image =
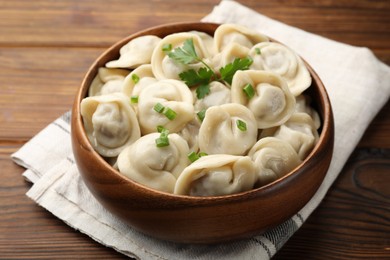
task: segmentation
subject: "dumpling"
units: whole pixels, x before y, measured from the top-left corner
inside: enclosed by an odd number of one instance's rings
[[[232,102],[231,101],[231,96],[230,89],[225,85],[217,81],[214,81],[209,84],[210,93],[203,98],[202,99],[198,99],[197,100],[195,91],[193,91],[194,93],[195,105],[194,103],[195,111],[195,112],[199,112],[200,111],[205,110],[210,107],[224,104]]]
[[[142,134],[146,134],[156,132],[157,126],[163,126],[168,129],[172,133],[177,132],[184,128],[186,124],[194,118],[194,113],[193,98],[191,90],[181,81],[169,79],[165,80],[161,80],[148,86],[144,89],[141,92],[138,99],[138,116]],[[175,114],[171,119],[162,109],[171,111],[170,113]],[[157,111],[156,106],[160,107],[162,111]]]
[[[261,133],[261,137],[272,136],[287,141],[295,150],[298,154],[300,159],[304,160],[312,150],[317,142],[319,138],[313,119],[306,113],[294,113],[287,122],[280,126],[274,128],[266,129]]]
[[[158,81],[154,76],[151,65],[149,64],[144,64],[146,65],[142,65],[135,69],[124,79],[122,91],[125,94],[130,98],[134,97],[134,98],[138,99],[140,92],[149,85],[150,85],[157,82]],[[137,103],[132,102],[132,104],[135,108]]]
[[[245,47],[250,48],[257,43],[262,42],[267,42],[269,41],[268,37],[256,31],[240,25],[232,24],[221,24],[216,30],[214,34],[214,39],[215,49],[219,52],[223,51],[225,47],[229,44],[233,42]]]
[[[254,162],[256,168],[257,180],[257,186],[262,186],[272,182],[277,179],[283,176],[292,170],[301,163],[301,159],[299,157],[297,153],[291,145],[287,142],[283,140],[273,137],[266,137],[259,140],[251,149],[248,154],[249,158],[250,156]]]
[[[216,53],[216,52],[214,44],[214,38],[210,35],[204,32],[198,31],[189,31],[189,33],[192,33],[197,35],[201,38],[203,43],[204,43],[205,48],[207,49],[208,53],[211,57],[215,55]]]
[[[246,71],[237,71],[233,77],[231,93],[232,102],[241,104],[247,106],[253,113],[256,119],[258,128],[263,129],[282,124],[288,120],[294,111],[295,107],[295,98],[289,90],[285,81],[279,76],[274,73],[263,71],[248,70]],[[252,94],[247,94],[248,90]]]
[[[189,39],[192,39],[194,44],[195,50],[199,58],[204,59],[208,59],[210,55],[200,36],[196,33],[182,32],[180,33],[170,34],[162,39],[160,43],[156,46],[151,59],[152,68],[153,72],[157,79],[180,79],[179,74],[184,71],[191,69],[199,70],[198,69],[204,66],[201,62],[197,62],[186,65],[180,63],[174,60],[167,55],[168,51],[164,51],[164,46],[169,45],[171,46],[171,51],[178,47],[183,47],[184,42]]]
[[[195,113],[204,114],[209,107],[222,105],[223,104],[230,103],[231,99],[230,89],[222,83],[215,81],[209,83],[210,93],[201,99],[197,99],[196,96],[195,90],[193,90],[194,98],[195,101],[194,106]],[[199,150],[199,144],[198,140],[200,125],[201,125],[202,117],[195,116],[197,117],[188,123],[179,133],[183,138],[187,140],[191,150],[195,152]]]
[[[289,88],[294,96],[298,96],[311,85],[312,80],[310,74],[301,58],[293,51],[284,45],[273,42],[261,42],[252,47],[250,54],[254,61],[251,66],[251,69],[271,71],[283,77],[287,82]]]
[[[184,169],[184,170],[178,178],[175,186],[174,193],[179,195],[202,196],[218,196],[232,194],[246,191],[252,189],[256,180],[254,164],[250,158],[246,156],[237,156],[221,154],[211,155],[202,157]]]
[[[121,92],[123,84],[125,78],[129,73],[129,71],[124,69],[112,69],[100,67],[97,74],[91,83],[89,89],[88,96],[95,96],[109,94],[119,92]]]
[[[311,100],[311,99],[309,96],[302,94],[296,97],[296,105],[295,112],[302,113],[306,113],[311,116],[314,122],[316,129],[319,129],[321,125],[321,121],[320,117],[318,113],[315,109],[310,106]]]
[[[248,57],[250,49],[237,43],[233,42],[227,45],[223,50],[223,51],[215,55],[212,60],[213,65],[214,69],[218,71],[220,68],[225,66],[230,63],[231,63],[237,58],[244,58]]]
[[[186,166],[190,163],[187,157],[189,151],[188,146],[184,139],[176,134],[168,134],[169,145],[164,147],[157,147],[155,140],[160,137],[160,133],[154,133],[143,136],[130,146],[123,150],[118,157],[117,164],[119,170],[122,174],[135,181],[150,188],[169,193],[173,193],[176,181],[177,178]]]
[[[151,61],[151,57],[154,49],[161,40],[162,39],[158,37],[153,35],[146,35],[135,38],[131,40],[120,49],[120,56],[118,60],[110,61],[106,63],[106,67],[111,68],[135,68],[143,64],[149,64]]]
[[[249,109],[244,106],[239,104],[230,103],[218,106],[214,106],[207,109],[205,115],[204,119],[199,130],[199,138],[198,136],[200,150],[208,154],[220,154],[243,155],[255,144],[257,137],[257,124],[253,114]]]
[[[82,100],[81,105],[81,113],[87,135],[94,149],[101,155],[107,157],[115,157],[127,146],[131,144],[140,137],[140,130],[137,118],[134,110],[131,106],[128,97],[121,93],[117,93],[113,94],[92,97],[88,97]]]
[[[183,129],[179,132],[178,133],[187,143],[189,147],[190,151],[198,152],[199,150],[199,144],[198,139],[200,126],[200,122],[199,119],[195,118],[194,119],[187,123]]]

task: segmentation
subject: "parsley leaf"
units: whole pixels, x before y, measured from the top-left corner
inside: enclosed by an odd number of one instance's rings
[[[183,64],[190,64],[201,60],[196,53],[192,38],[185,40],[183,44],[183,47],[178,47],[176,48],[172,51],[168,53],[168,56],[174,60],[179,62]]]
[[[248,56],[249,57],[243,58],[236,58],[233,62],[228,64],[220,69],[221,79],[231,85],[234,74],[239,70],[245,70],[249,69],[249,67],[253,62],[252,58]]]
[[[213,71],[207,68],[203,67],[201,67],[197,72],[193,69],[188,70],[183,72],[179,74],[180,79],[184,81],[187,86],[190,87],[198,86],[196,90],[197,98],[200,99],[204,98],[206,95],[210,93],[210,89],[209,84],[212,80],[214,73]]]
[[[204,97],[210,93],[210,88],[209,84],[201,84],[203,85],[199,85],[196,90],[197,98],[200,99],[204,98]]]
[[[209,84],[215,80],[223,83],[227,83],[231,85],[234,74],[239,70],[247,70],[253,61],[251,57],[241,58],[236,58],[233,62],[228,64],[220,69],[220,76],[201,58],[197,55],[194,44],[193,39],[189,38],[184,41],[182,47],[178,47],[171,51],[167,53],[170,58],[182,64],[186,65],[198,62],[203,64],[206,67],[202,67],[196,71],[195,69],[191,69],[184,71],[179,74],[180,79],[185,82],[188,87],[193,87],[197,86],[196,92],[198,100],[199,99],[203,98],[210,93],[210,88]]]
[[[199,77],[203,79],[208,81],[208,82],[212,81],[213,76],[215,76],[214,72],[208,68],[200,68],[198,71],[198,73]]]
[[[191,38],[184,41],[183,46],[184,47],[182,47],[184,51],[185,51],[192,56],[198,59],[199,59],[199,58],[195,50],[194,43],[193,44],[193,39]]]
[[[210,70],[206,68],[203,67],[196,71],[193,69],[188,70],[183,72],[179,74],[180,79],[184,81],[188,87],[192,87],[201,84],[208,84],[211,80],[212,76],[214,75],[213,71]]]

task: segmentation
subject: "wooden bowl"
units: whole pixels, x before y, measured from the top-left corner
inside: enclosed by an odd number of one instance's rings
[[[86,185],[101,204],[107,209],[135,229],[156,238],[183,243],[215,243],[229,241],[257,235],[283,222],[299,211],[312,197],[322,182],[330,163],[333,150],[334,128],[330,102],[323,84],[317,75],[310,66],[306,64],[312,77],[313,81],[309,91],[322,120],[322,126],[318,143],[302,164],[282,178],[262,187],[238,194],[214,197],[200,197],[182,196],[164,193],[143,186],[125,177],[107,163],[92,147],[87,137],[80,112],[80,102],[87,94],[91,82],[97,73],[97,69],[107,62],[119,58],[119,48],[135,37],[151,34],[161,37],[176,32],[196,30],[206,32],[212,36],[218,25],[207,23],[182,23],[156,27],[136,33],[116,43],[101,55],[92,65],[86,75],[76,96],[72,112],[72,141],[74,156],[80,172]]]

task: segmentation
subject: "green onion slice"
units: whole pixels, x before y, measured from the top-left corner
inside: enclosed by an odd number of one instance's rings
[[[199,152],[198,155],[200,157],[207,156],[208,154],[204,152]]]
[[[167,44],[169,43],[165,44],[162,46],[162,51],[166,52],[170,52],[172,49],[172,44]]]
[[[200,157],[207,156],[208,154],[204,152],[201,152],[197,153],[193,151],[191,151],[187,156],[190,161],[193,162],[194,162],[200,158]]]
[[[165,128],[163,128],[160,133],[161,133],[160,137],[167,137],[169,133],[169,130]]]
[[[154,110],[159,113],[162,113],[165,107],[160,103],[156,103],[154,107]]]
[[[236,124],[239,130],[244,131],[248,130],[247,129],[246,123],[243,121],[239,119],[236,121]]]
[[[206,110],[207,109],[204,109],[200,111],[197,113],[197,116],[202,123],[203,121],[205,116]]]
[[[134,73],[134,75],[133,73],[131,77],[133,81],[136,85],[138,83],[140,79],[138,75]]]
[[[158,125],[157,128],[157,130],[160,134],[159,138],[155,139],[156,146],[159,147],[164,147],[169,145],[169,140],[168,138],[169,130],[164,127],[165,126]]]
[[[169,146],[169,140],[167,136],[161,136],[155,140],[156,146],[159,147],[164,147]]]
[[[243,91],[250,100],[255,94],[255,90],[252,85],[248,83],[249,84],[247,84],[243,87]]]
[[[261,52],[260,48],[255,48],[255,50],[256,54],[260,55],[261,53]]]
[[[195,152],[193,151],[191,152],[187,155],[188,159],[192,162],[194,162],[199,159],[199,155]]]
[[[138,96],[131,96],[131,103],[138,103]]]
[[[175,111],[168,107],[165,107],[162,112],[169,120],[172,120],[176,118],[177,114]]]
[[[157,128],[157,132],[161,133],[165,130],[166,130],[164,126],[160,125],[158,125]]]

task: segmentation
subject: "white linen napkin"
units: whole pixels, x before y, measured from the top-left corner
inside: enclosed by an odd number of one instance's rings
[[[299,53],[317,72],[327,88],[333,108],[335,120],[335,142],[334,153],[329,170],[321,187],[307,205],[289,220],[264,234],[239,241],[217,245],[182,245],[154,239],[133,230],[103,208],[90,193],[81,179],[73,158],[70,140],[70,112],[66,113],[48,126],[12,155],[13,161],[27,168],[23,175],[34,184],[26,195],[72,227],[88,235],[100,243],[129,256],[141,259],[270,259],[304,222],[321,201],[360,139],[369,123],[390,97],[390,68],[378,60],[369,49],[351,46],[330,40],[284,24],[264,16],[234,1],[223,1],[202,21],[222,23],[237,23],[252,28],[284,43]]]

